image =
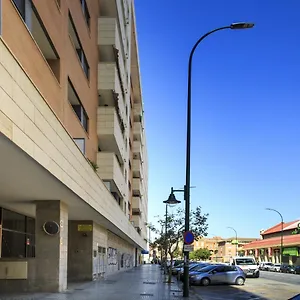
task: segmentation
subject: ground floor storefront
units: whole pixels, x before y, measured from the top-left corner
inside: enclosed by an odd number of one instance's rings
[[[282,238],[278,237],[271,238],[260,240],[250,243],[244,246],[245,255],[249,255],[253,256],[260,262],[264,262],[281,263],[281,239]],[[282,263],[292,265],[300,265],[300,234],[295,234],[297,235],[292,235],[284,236],[283,239]]]
[[[36,203],[36,218],[31,217],[0,207],[0,221],[1,225],[0,236],[0,292],[29,291],[62,291],[67,289],[68,283],[73,282],[94,280],[119,271],[124,271],[141,264],[141,250],[93,221],[83,220],[68,220],[68,207],[62,201],[41,201]]]

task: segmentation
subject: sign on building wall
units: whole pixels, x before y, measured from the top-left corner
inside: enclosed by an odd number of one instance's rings
[[[81,232],[89,232],[93,231],[93,225],[91,224],[78,224],[78,231]]]

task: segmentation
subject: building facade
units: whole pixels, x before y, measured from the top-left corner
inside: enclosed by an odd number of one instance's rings
[[[146,248],[148,201],[148,164],[135,22],[134,3],[130,0],[0,0],[0,193],[0,291],[64,291],[70,281],[90,280],[139,265],[141,250]]]
[[[194,250],[200,249],[200,248],[204,249],[205,248],[211,251],[211,255],[210,260],[218,262],[229,262],[231,257],[239,255],[244,255],[243,246],[257,239],[253,238],[240,238],[239,236],[237,242],[235,237],[225,239],[216,235],[215,237],[209,238],[204,237],[194,242]]]
[[[261,235],[261,239],[248,244],[244,246],[244,249],[247,254],[255,256],[256,260],[262,262],[266,262],[281,263],[280,255],[281,243],[281,238],[282,236],[283,254],[283,258],[282,263],[286,264],[295,265],[300,265],[300,220],[297,220],[285,223],[280,223],[266,230],[262,230],[260,233]]]
[[[229,262],[231,257],[238,256],[243,256],[245,255],[244,246],[258,239],[254,238],[251,238],[237,237],[237,241],[235,236],[231,238],[225,239],[224,239],[218,242],[218,250],[216,260],[222,262]]]

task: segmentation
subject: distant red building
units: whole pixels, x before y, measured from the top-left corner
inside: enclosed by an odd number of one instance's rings
[[[280,223],[266,230],[261,232],[261,240],[254,241],[244,246],[245,255],[251,255],[255,256],[257,260],[262,261],[267,261],[275,263],[280,263],[281,230],[281,223]],[[300,220],[296,220],[288,223],[283,223],[283,263],[291,264],[296,265],[300,265]]]

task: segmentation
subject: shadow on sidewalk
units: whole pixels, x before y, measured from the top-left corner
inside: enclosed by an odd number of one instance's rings
[[[239,287],[228,285],[212,285],[207,287],[201,286],[194,286],[190,287],[191,291],[199,297],[199,299],[204,300],[217,300],[221,299],[227,300],[225,299],[232,300],[242,300],[246,299],[253,300],[272,300],[272,298],[256,294],[239,288]],[[281,299],[284,300],[286,299]]]

